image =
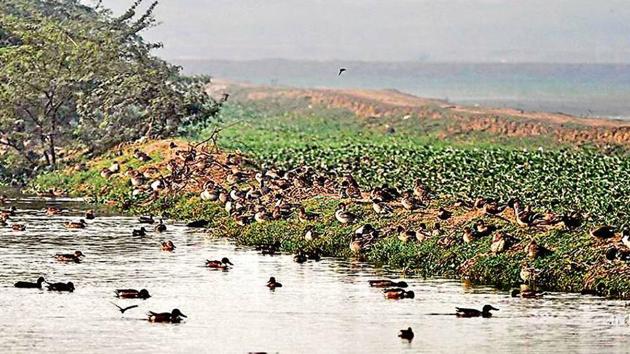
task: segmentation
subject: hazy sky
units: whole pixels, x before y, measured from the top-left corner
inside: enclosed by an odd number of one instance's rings
[[[290,59],[392,61],[424,60],[437,61],[630,62],[630,2],[626,0],[161,0],[156,15],[162,24],[146,33],[149,39],[162,41],[166,45],[159,55],[169,59],[197,58],[232,59],[285,58]],[[133,0],[104,0],[104,4],[118,13]]]

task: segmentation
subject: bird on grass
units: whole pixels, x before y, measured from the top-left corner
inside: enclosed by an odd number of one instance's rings
[[[118,308],[121,313],[122,314],[123,314],[128,310],[135,308],[136,308],[140,305],[132,305],[124,308],[112,302],[112,304]]]

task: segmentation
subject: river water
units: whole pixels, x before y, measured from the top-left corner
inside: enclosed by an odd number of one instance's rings
[[[66,230],[62,222],[79,219],[78,209],[86,207],[79,202],[70,200],[44,201],[33,198],[12,202],[21,210],[11,221],[27,224],[26,232],[16,232],[7,227],[0,228],[0,313],[0,352],[80,352],[84,353],[135,352],[189,352],[234,353],[256,352],[309,353],[489,352],[626,352],[630,345],[628,309],[623,301],[611,301],[596,297],[553,293],[540,300],[512,298],[505,292],[452,280],[411,278],[406,279],[417,298],[402,300],[386,300],[379,289],[369,288],[368,279],[400,276],[359,262],[333,259],[297,264],[290,255],[262,256],[253,250],[240,248],[225,240],[210,238],[202,232],[195,232],[176,222],[168,221],[168,232],[161,234],[152,233],[143,238],[130,236],[132,229],[139,226],[135,218],[101,215],[82,230]],[[72,281],[77,289],[72,293],[54,293],[43,290],[15,289],[12,284],[19,280],[34,280],[42,274],[51,282]],[[147,311],[165,312],[177,307],[189,317],[179,324],[154,324],[145,320]],[[457,318],[452,315],[455,306],[481,308],[485,303],[500,308],[492,318]],[[122,300],[114,297],[114,288],[147,288],[153,297],[146,300]],[[80,249],[86,256],[82,263],[62,264],[51,257],[58,252],[70,253]],[[204,260],[228,257],[236,265],[229,271],[215,271],[204,267]],[[46,217],[43,206],[57,204],[72,211],[60,216]],[[398,329],[412,327],[416,335],[411,344],[397,337]],[[159,241],[171,239],[178,248],[172,253],[160,251]],[[275,276],[285,286],[272,292],[265,285],[269,276]],[[123,306],[140,305],[122,315],[111,302]]]

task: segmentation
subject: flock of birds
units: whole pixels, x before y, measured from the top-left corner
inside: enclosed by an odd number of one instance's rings
[[[380,230],[368,223],[360,223],[362,215],[349,210],[351,204],[371,204],[371,208],[379,217],[391,217],[398,208],[409,212],[425,209],[436,195],[418,179],[411,189],[404,190],[384,184],[364,193],[351,173],[341,176],[304,166],[285,171],[272,167],[258,167],[252,162],[237,154],[218,155],[191,146],[187,149],[179,149],[172,141],[169,148],[175,150],[173,158],[165,162],[168,175],[153,165],[142,170],[127,166],[124,172],[120,161],[100,171],[103,178],[128,178],[133,196],[143,196],[147,205],[166,195],[176,193],[195,184],[201,201],[220,204],[231,219],[238,225],[283,220],[295,217],[302,222],[309,223],[325,218],[320,214],[307,211],[299,201],[315,195],[336,196],[340,201],[332,217],[342,225],[359,224],[350,237],[349,249],[359,255],[384,237],[393,235],[403,242],[417,242],[436,237],[440,246],[447,248],[459,242],[472,243],[491,236],[491,252],[495,254],[507,251],[520,241],[489,223],[477,219],[472,227],[465,227],[462,233],[445,232],[441,223],[448,224],[457,208],[474,211],[479,215],[498,218],[525,227],[554,227],[558,225],[568,229],[575,229],[583,224],[584,218],[579,212],[569,212],[559,215],[549,211],[540,214],[514,198],[504,203],[488,198],[459,199],[450,207],[440,207],[435,214],[435,222],[431,228],[422,223],[414,230],[402,224]],[[372,280],[369,286],[382,288],[387,299],[413,299],[415,295],[404,281]],[[537,271],[525,263],[521,271],[521,278],[527,285],[515,290],[512,295],[527,298],[539,298],[543,296],[533,285]],[[177,308],[169,313],[150,312],[148,320],[158,322],[180,322],[183,315]],[[493,306],[487,305],[481,310],[456,307],[456,315],[460,317],[490,317]],[[526,246],[527,259],[532,260],[554,252],[532,241]],[[148,298],[147,290],[118,289],[115,295],[121,298]],[[608,226],[603,226],[590,231],[593,237],[604,240],[614,237],[616,229]],[[300,263],[321,258],[320,252],[298,250],[293,259]],[[162,220],[156,220],[152,215],[139,217],[139,222],[144,225],[155,224],[154,231],[163,232],[167,228]],[[225,257],[220,260],[206,260],[207,268],[227,270],[234,265]],[[61,262],[79,262],[84,255],[79,250],[73,254],[59,254],[54,257]],[[70,283],[46,283],[49,291],[74,291],[74,284]],[[85,219],[64,224],[69,228],[86,228],[86,220],[95,218],[94,211],[87,211]],[[272,255],[280,252],[280,242],[257,247],[262,253]],[[5,225],[16,210],[12,207],[0,212],[0,225]],[[41,277],[36,283],[18,282],[14,286],[24,288],[41,288],[45,280]],[[204,228],[210,224],[210,220],[201,219],[188,222],[187,227]],[[134,158],[144,162],[150,161],[152,157],[136,148],[133,153]],[[304,240],[314,240],[321,236],[311,226],[304,233]],[[161,250],[173,251],[176,247],[171,240],[161,242]],[[272,276],[266,284],[272,290],[283,286]],[[146,226],[131,231],[133,235],[142,237],[148,233]],[[409,328],[400,332],[400,337],[411,340],[414,332]],[[630,235],[624,231],[621,243],[630,248]],[[22,231],[26,229],[26,224],[12,224],[11,229]],[[46,212],[52,216],[60,210],[51,207]],[[622,257],[624,252],[617,252],[613,257]],[[123,313],[133,307],[119,308]]]

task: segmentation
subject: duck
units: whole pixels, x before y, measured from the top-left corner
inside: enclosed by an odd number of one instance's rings
[[[87,227],[87,224],[85,220],[81,218],[79,222],[67,222],[63,225],[67,228],[70,229],[82,229]]]
[[[113,162],[108,169],[112,174],[118,173],[120,170],[120,164],[117,162]]]
[[[477,235],[473,229],[469,227],[465,227],[463,233],[462,240],[463,238],[464,243],[468,244],[473,242],[477,237]]]
[[[423,200],[427,198],[429,193],[429,189],[427,187],[420,179],[416,179],[414,182],[413,195]]]
[[[39,277],[36,282],[33,282],[19,281],[14,284],[14,287],[19,288],[36,288],[41,289],[42,287],[42,283],[46,282],[45,281],[44,277]]]
[[[164,224],[162,219],[160,219],[159,224],[155,226],[154,230],[157,232],[165,232],[167,229],[166,225]]]
[[[600,226],[590,231],[590,235],[595,238],[601,240],[603,240],[611,238],[615,236],[615,228],[611,226]]]
[[[524,290],[518,289],[513,289],[511,293],[511,297],[516,297],[527,298],[531,298],[538,299],[543,297],[544,293],[538,292],[534,290],[528,289],[522,289]]]
[[[306,212],[304,207],[300,206],[298,209],[298,217],[300,221],[305,222],[317,220],[319,217],[319,215],[315,213]]]
[[[26,226],[23,224],[12,224],[11,228],[12,228],[13,231],[24,231],[26,230]]]
[[[138,219],[139,223],[144,224],[153,224],[155,221],[153,217],[153,215],[149,215],[151,216],[140,216]]]
[[[315,231],[313,227],[308,227],[305,231],[304,238],[305,240],[310,241],[318,239],[319,237],[318,233]]]
[[[216,269],[222,269],[226,270],[230,268],[228,267],[233,265],[227,257],[223,257],[220,261],[218,260],[206,260],[206,267]]]
[[[440,207],[437,214],[438,219],[443,220],[443,221],[447,220],[452,216],[452,212],[449,211],[441,207]]]
[[[407,288],[408,284],[404,281],[400,281],[396,282],[391,280],[369,280],[368,282],[371,287],[384,288],[390,288],[394,287],[401,288]]]
[[[67,292],[73,292],[75,289],[74,285],[71,281],[67,283],[51,283],[47,285],[47,289],[50,291]]]
[[[59,215],[63,212],[62,211],[60,208],[49,206],[51,207],[47,207],[46,211],[46,215],[48,216],[52,216]]]
[[[480,237],[484,237],[490,235],[495,229],[494,225],[488,225],[482,220],[477,220],[474,225],[474,230],[476,235]]]
[[[623,230],[622,233],[622,237],[621,241],[622,243],[625,247],[630,249],[630,232],[627,230]]]
[[[499,309],[494,307],[490,305],[484,305],[481,311],[480,311],[476,309],[464,308],[456,307],[456,316],[459,317],[481,317],[488,318],[492,316],[491,310],[493,310],[498,311]]]
[[[347,211],[347,207],[344,203],[340,203],[338,208],[335,213],[335,217],[340,223],[345,224],[350,224],[354,223],[357,218],[357,217],[354,213]]]
[[[538,213],[532,212],[530,207],[528,206],[521,210],[520,202],[516,201],[513,204],[513,208],[517,225],[524,227],[528,227],[533,226],[540,222],[544,219],[544,216]]]
[[[145,289],[138,290],[134,289],[116,289],[114,292],[116,297],[120,298],[131,299],[146,299],[151,297],[148,291]]]
[[[169,241],[162,242],[161,245],[161,250],[171,252],[176,248],[172,241],[168,240]]]
[[[275,277],[270,277],[269,281],[268,281],[266,286],[268,287],[272,290],[276,289],[274,288],[282,287],[282,284],[276,281]]]
[[[413,328],[409,327],[406,329],[401,329],[399,334],[397,335],[402,339],[404,339],[410,341],[414,338],[414,334],[412,329]]]
[[[15,216],[17,211],[17,208],[14,206],[12,206],[8,209],[2,210],[0,211],[0,215],[4,217]]]
[[[398,234],[398,238],[401,242],[405,243],[411,241],[411,242],[416,241],[418,240],[417,236],[417,232],[412,230],[407,230],[404,226],[400,225],[397,229]]]
[[[208,201],[215,201],[219,200],[219,197],[220,193],[218,190],[214,189],[210,189],[206,188],[200,195],[201,200]]]
[[[202,228],[206,227],[209,223],[209,221],[202,219],[193,221],[187,223],[186,226],[192,228]]]
[[[151,322],[176,323],[180,323],[182,321],[181,317],[187,318],[187,316],[182,313],[179,309],[173,309],[172,312],[158,313],[149,310],[148,317],[148,321]]]
[[[300,250],[295,254],[293,258],[295,262],[300,263],[304,263],[308,261],[308,257],[307,254]]]
[[[406,291],[404,289],[398,288],[392,288],[390,289],[386,289],[384,290],[384,294],[385,298],[390,299],[412,299],[415,297],[415,293],[412,290]]]
[[[64,262],[71,262],[80,263],[81,259],[81,257],[85,257],[83,253],[82,252],[78,250],[71,254],[56,254],[54,257],[56,260]]]
[[[401,204],[403,208],[409,211],[410,211],[414,210],[420,207],[419,203],[417,201],[411,194],[412,193],[406,192],[403,196],[400,201]]]
[[[443,228],[442,230],[441,225],[439,222],[435,222],[434,225],[433,229],[431,232],[431,236],[434,237],[439,237],[443,235],[444,233]],[[426,229],[426,224],[425,226],[425,231]]]
[[[493,201],[489,201],[485,203],[484,203],[482,207],[483,214],[484,213],[490,215],[498,215],[502,213],[503,211],[507,209],[508,205],[499,205],[495,202]]]
[[[386,203],[379,199],[373,199],[372,202],[372,207],[375,212],[380,215],[390,215],[393,213],[393,209],[388,205]]]
[[[491,251],[494,255],[505,251],[511,247],[516,241],[513,237],[502,231],[493,235],[491,246]]]
[[[146,236],[147,229],[146,231],[145,227],[141,227],[140,229],[134,229],[132,232],[132,236],[137,236],[142,237]]]
[[[94,210],[88,210],[87,212],[86,210],[85,216],[84,214],[85,219],[92,220],[96,218],[96,216]]]
[[[269,215],[267,211],[262,207],[258,207],[254,215],[254,221],[261,223],[267,222],[269,219]]]
[[[536,282],[535,281],[537,271],[536,269],[526,264],[522,264],[519,274],[520,278],[525,282],[530,283]]]
[[[535,240],[532,240],[527,247],[527,256],[528,258],[533,260],[539,257],[541,257],[550,254],[551,252],[550,250],[544,247],[539,245]]]

